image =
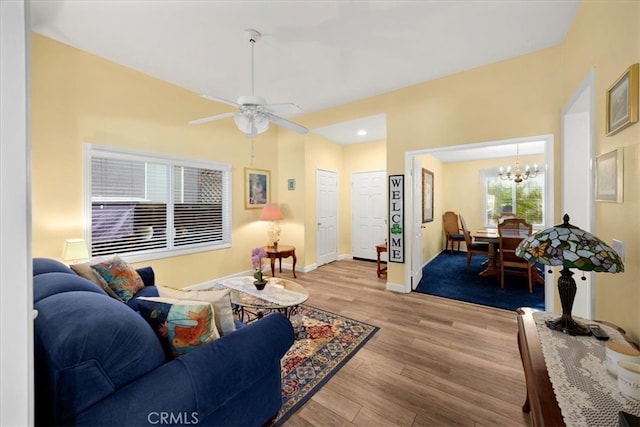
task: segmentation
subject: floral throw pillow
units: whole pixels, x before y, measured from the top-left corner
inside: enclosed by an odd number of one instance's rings
[[[91,268],[97,272],[100,276],[122,301],[126,302],[130,300],[140,289],[144,288],[144,283],[135,269],[130,266],[117,255],[106,261],[97,264],[91,265]]]
[[[183,301],[171,298],[153,297],[141,297],[137,299],[140,313],[151,326],[161,341],[166,353],[171,357],[179,356],[188,352],[203,344],[208,343],[220,337],[215,324],[213,307],[210,303],[195,301]]]

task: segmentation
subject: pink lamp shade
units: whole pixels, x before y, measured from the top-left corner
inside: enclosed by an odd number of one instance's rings
[[[264,207],[259,218],[260,220],[269,221],[273,221],[282,220],[283,216],[277,204],[273,203],[267,203]]]

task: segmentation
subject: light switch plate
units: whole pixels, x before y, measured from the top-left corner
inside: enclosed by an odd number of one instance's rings
[[[612,239],[612,248],[616,251],[623,262],[625,257],[624,250],[624,245],[623,241],[615,239]]]

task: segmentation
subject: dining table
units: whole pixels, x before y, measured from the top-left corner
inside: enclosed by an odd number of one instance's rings
[[[499,259],[497,250],[499,245],[499,234],[497,228],[486,228],[475,231],[472,235],[475,242],[485,242],[489,244],[488,253],[488,260],[485,269],[478,274],[483,277],[500,277],[500,272]],[[528,237],[528,234],[515,230],[508,230],[510,237],[522,237],[522,239]],[[536,269],[534,280],[540,284],[544,283],[544,279],[538,275]],[[503,235],[505,232],[503,229]]]

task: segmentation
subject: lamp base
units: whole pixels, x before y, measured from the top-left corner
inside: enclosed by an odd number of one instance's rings
[[[547,320],[546,325],[551,329],[559,331],[569,335],[577,336],[588,335],[592,334],[589,328],[577,322],[571,317],[563,314],[562,316],[554,320]]]

